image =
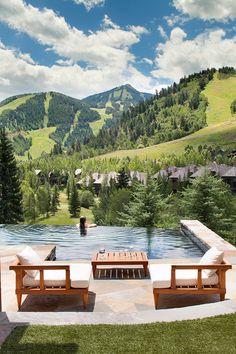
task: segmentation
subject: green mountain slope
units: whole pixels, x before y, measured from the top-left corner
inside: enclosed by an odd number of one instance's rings
[[[100,114],[101,119],[95,122],[90,123],[90,127],[92,128],[94,134],[97,135],[99,131],[104,125],[109,126],[121,118],[123,111],[127,110],[130,107],[135,105],[140,101],[148,99],[152,97],[152,95],[148,93],[143,93],[138,91],[130,85],[126,84],[112,89],[108,91],[90,96],[82,100],[90,105],[91,109],[92,108]]]
[[[34,158],[39,156],[44,152],[48,154],[56,143],[61,144],[67,148],[71,146],[78,139],[83,143],[93,134],[91,129],[89,123],[100,119],[100,115],[92,109],[83,101],[54,92],[42,93],[29,94],[11,97],[0,103],[0,122],[9,132],[13,140],[13,142],[17,154],[25,158],[30,154]]]
[[[174,153],[178,155],[182,153],[187,145],[197,146],[207,144],[215,146],[232,147],[236,148],[236,115],[232,115],[230,108],[232,101],[236,99],[236,76],[231,76],[224,79],[218,79],[218,73],[214,73],[214,79],[208,83],[202,93],[207,98],[208,102],[206,113],[206,118],[207,126],[194,133],[180,139],[175,140],[144,148],[127,150],[121,150],[99,156],[98,158],[123,157],[127,156],[132,157],[138,156],[143,159],[152,158],[152,159],[160,157],[163,153],[168,154]]]
[[[101,127],[105,124],[107,119],[119,119],[123,110],[145,98],[150,96],[149,94],[141,93],[136,90],[129,85],[125,85],[106,92],[88,97],[83,100],[79,100],[56,92],[36,93],[14,96],[8,98],[0,103],[0,122],[9,132],[12,138],[16,153],[21,159],[25,159],[30,156],[33,158],[39,157],[42,153],[49,153],[55,144],[60,144],[65,150],[69,149],[79,141],[80,144],[86,144],[93,134],[97,135]]]

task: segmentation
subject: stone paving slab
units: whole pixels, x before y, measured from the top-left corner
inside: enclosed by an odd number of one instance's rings
[[[47,312],[41,313],[37,312],[4,312],[0,313],[0,326],[11,326],[34,325],[38,324],[45,325],[59,325],[82,324],[136,324],[160,322],[169,322],[187,320],[200,319],[219,315],[236,313],[236,300],[225,300],[225,301],[212,304],[205,304],[194,306],[190,306],[182,308],[143,311],[130,313],[108,313],[100,312],[94,313],[84,312],[86,313],[71,312],[57,313]]]

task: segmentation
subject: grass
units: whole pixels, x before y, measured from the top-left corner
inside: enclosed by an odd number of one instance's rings
[[[231,120],[235,122],[236,118],[231,116],[230,106],[234,99],[236,99],[236,77],[230,77],[224,80],[220,80],[217,78],[217,74],[215,74],[214,80],[209,82],[209,83],[203,92],[208,99],[209,105],[207,111],[207,120],[209,125],[219,123],[223,123]]]
[[[47,128],[48,124],[48,112],[50,101],[52,98],[51,94],[48,91],[46,94],[46,98],[44,102],[45,111],[44,120],[44,128]]]
[[[55,143],[49,136],[52,132],[54,132],[56,128],[54,127],[48,127],[50,128],[45,128],[34,130],[28,132],[28,136],[32,138],[32,145],[29,150],[29,152],[33,158],[35,158],[40,157],[43,152],[48,153],[51,151]],[[26,159],[28,152],[28,150],[25,155],[25,159]]]
[[[104,354],[144,353],[175,354],[228,353],[236,353],[236,315],[233,314],[198,320],[186,321],[180,321],[169,323],[162,323],[139,325],[81,325],[59,326],[34,326],[16,327],[3,344],[0,353],[50,353],[48,354],[57,353]]]
[[[99,108],[101,109],[95,108],[91,108],[96,111],[100,114],[101,119],[93,122],[90,122],[89,124],[95,136],[96,135],[97,135],[99,131],[105,123],[106,118],[107,119],[111,119],[112,118],[112,114],[106,114],[105,112],[106,108]]]
[[[62,191],[60,194],[60,208],[56,214],[52,215],[47,218],[38,218],[35,222],[35,224],[52,225],[75,225],[79,223],[79,218],[71,218],[69,213],[68,210],[68,202],[66,194]],[[81,208],[81,215],[84,215],[87,219],[88,223],[93,223],[94,221],[93,215],[91,209]]]
[[[9,103],[5,105],[0,107],[0,114],[5,110],[14,110],[19,106],[25,103],[26,103],[27,100],[35,96],[34,94],[28,94],[30,95],[26,95],[22,97],[20,97],[11,102],[9,102]]]
[[[203,92],[208,99],[209,104],[207,111],[207,122],[208,126],[186,137],[176,140],[140,149],[124,150],[120,150],[99,156],[96,158],[108,158],[115,157],[122,158],[127,156],[132,157],[138,156],[141,159],[154,159],[158,158],[163,154],[169,154],[173,152],[177,155],[179,155],[183,153],[186,146],[191,145],[195,147],[205,144],[212,145],[219,145],[227,147],[235,147],[236,135],[236,117],[232,117],[230,110],[230,106],[232,102],[236,97],[236,77],[231,77],[224,80],[219,80],[215,74],[214,80],[209,83]]]

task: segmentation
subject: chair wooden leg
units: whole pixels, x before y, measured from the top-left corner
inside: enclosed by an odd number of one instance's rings
[[[225,299],[225,293],[221,293],[220,296],[220,301],[224,301]]]
[[[23,294],[19,293],[17,294],[17,298],[18,310],[20,310],[22,299],[22,295]]]
[[[159,294],[157,292],[153,292],[154,297],[155,309],[157,309],[158,305]]]
[[[86,309],[88,302],[88,289],[87,289],[83,292],[82,297],[83,295],[83,303],[84,309]]]

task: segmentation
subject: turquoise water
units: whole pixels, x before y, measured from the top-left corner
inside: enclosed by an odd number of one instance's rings
[[[91,259],[93,254],[103,247],[107,251],[118,251],[122,250],[135,251],[146,251],[149,259],[158,258],[156,259],[167,258],[197,258],[202,256],[202,251],[186,236],[177,231],[154,228],[149,229],[143,228],[115,227],[100,227],[88,229],[86,235],[81,235],[80,230],[73,226],[19,225],[2,225],[0,228],[0,245],[5,245],[30,244],[34,245],[39,244],[55,244],[57,259],[62,260]]]

